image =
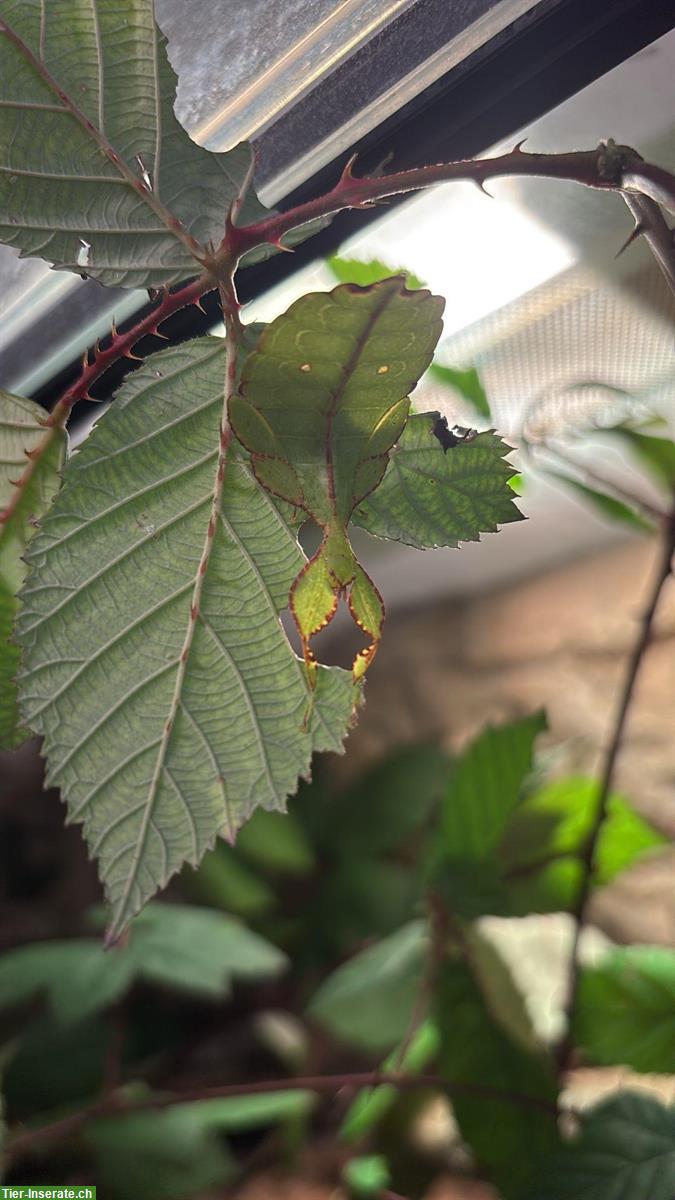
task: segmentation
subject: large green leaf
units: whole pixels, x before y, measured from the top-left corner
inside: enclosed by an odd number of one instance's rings
[[[353,521],[375,536],[397,540],[420,549],[457,546],[461,541],[478,541],[481,533],[497,531],[499,525],[523,519],[513,500],[514,493],[507,482],[515,471],[504,459],[511,449],[491,430],[444,450],[433,431],[438,413],[425,413],[410,417],[378,490],[355,508]]]
[[[531,1106],[481,1095],[453,1095],[453,1109],[463,1136],[472,1148],[480,1165],[486,1170],[508,1199],[527,1181],[541,1156],[551,1153],[558,1142],[554,1112],[545,1110],[555,1103],[557,1086],[550,1061],[534,1040],[523,1003],[505,967],[494,951],[488,954],[479,948],[479,938],[473,937],[468,961],[450,955],[441,968],[436,998],[437,1015],[441,1039],[440,1060],[441,1071],[451,1082],[490,1086],[532,1100]]]
[[[19,606],[17,595],[25,577],[24,552],[37,527],[37,522],[47,510],[60,483],[59,472],[64,457],[66,437],[62,430],[55,430],[48,436],[42,423],[46,412],[35,403],[0,391],[0,749],[14,749],[28,734],[21,728],[14,680],[19,664],[19,648],[12,637],[14,623]],[[45,452],[32,462],[27,458],[45,438],[47,442]],[[18,491],[14,483],[25,476],[25,484]]]
[[[523,1200],[671,1200],[675,1194],[675,1108],[666,1108],[651,1096],[627,1092],[612,1097],[585,1114],[580,1134],[573,1142],[545,1162],[534,1185],[525,1192]]]
[[[217,246],[223,237],[227,212],[245,177],[251,161],[251,149],[243,144],[225,154],[214,154],[193,144],[174,116],[175,76],[167,60],[164,40],[155,28],[153,0],[73,0],[59,5],[30,0],[6,0],[0,11],[0,240],[60,267],[84,273],[112,286],[143,287],[169,284],[199,271],[195,256],[209,241]],[[241,219],[255,219],[262,208],[252,194]]]
[[[62,492],[29,551],[32,568],[24,593],[19,636],[26,649],[21,687],[24,718],[44,736],[48,781],[61,786],[72,821],[81,821],[113,910],[110,937],[117,936],[136,912],[187,861],[196,865],[220,832],[231,839],[256,807],[282,809],[317,749],[340,749],[355,697],[350,675],[335,668],[321,670],[311,720],[305,721],[309,697],[306,676],[279,623],[279,613],[304,559],[293,530],[238,452],[230,451],[215,528],[210,530],[223,399],[224,351],[222,338],[203,338],[155,356],[131,378],[69,466]],[[197,581],[201,592],[198,612],[192,609]]]
[[[170,904],[152,904],[139,916],[126,943],[106,952],[98,939],[39,942],[7,952],[0,963],[0,1004],[9,1006],[24,1001],[37,991],[45,991],[55,1018],[63,1025],[78,1021],[114,1003],[138,979],[206,997],[223,997],[229,993],[233,979],[266,979],[279,973],[286,964],[285,956],[279,950],[235,920],[210,910]]]
[[[318,550],[297,576],[290,591],[290,606],[300,633],[309,677],[313,681],[316,665],[310,644],[312,637],[333,619],[340,596],[346,595],[352,616],[370,642],[354,659],[354,678],[363,675],[379,642],[384,615],[382,598],[357,560],[346,533],[354,507],[380,483],[387,466],[389,452],[405,426],[409,408],[409,394],[428,365],[442,328],[441,318],[444,302],[426,291],[408,291],[399,276],[362,288],[348,283],[328,293],[312,293],[301,298],[267,327],[243,367],[239,394],[230,402],[230,418],[236,435],[251,454],[253,469],[264,488],[300,508],[320,526],[324,535]]]
[[[539,733],[546,729],[546,717],[541,711],[513,723],[487,728],[468,746],[456,763],[445,798],[443,812],[443,849],[448,858],[478,862],[484,860],[497,848],[509,818],[522,799],[523,784],[532,767],[534,743]]]
[[[386,938],[361,952],[342,965],[325,980],[313,998],[308,1012],[340,1039],[369,1050],[388,1050],[405,1034],[419,988],[427,946],[426,922],[418,920],[409,923]]]
[[[597,966],[585,968],[581,974],[574,1024],[575,1040],[592,1061],[605,1065],[627,1065],[640,1072],[675,1073],[675,951],[664,947],[634,946],[615,950]]]

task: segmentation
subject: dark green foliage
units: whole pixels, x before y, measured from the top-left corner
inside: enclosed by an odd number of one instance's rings
[[[582,972],[574,1029],[575,1039],[588,1060],[604,1065],[626,1065],[640,1072],[675,1074],[675,950],[658,946],[635,946],[616,950],[598,966],[586,969]]]
[[[675,1192],[675,1110],[667,1108],[650,1096],[627,1092],[612,1097],[585,1115],[578,1137],[543,1166],[536,1183],[525,1191],[522,1200],[671,1200]]]

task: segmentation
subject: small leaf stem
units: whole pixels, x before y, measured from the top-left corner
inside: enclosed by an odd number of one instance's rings
[[[595,818],[580,859],[582,866],[582,879],[572,911],[574,926],[573,944],[570,954],[568,995],[566,1005],[567,1027],[566,1032],[558,1047],[556,1056],[560,1072],[568,1068],[572,1049],[571,1029],[577,998],[580,974],[579,951],[580,938],[587,921],[589,903],[593,882],[597,848],[607,814],[607,808],[630,709],[642,663],[653,636],[653,623],[664,586],[672,574],[675,549],[675,503],[668,516],[662,520],[660,554],[645,609],[640,622],[639,631],[628,661],[599,784]]]

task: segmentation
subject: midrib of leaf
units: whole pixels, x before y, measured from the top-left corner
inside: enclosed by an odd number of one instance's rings
[[[40,36],[41,56],[37,57],[6,20],[0,18],[0,33],[4,32],[40,77],[61,101],[63,106],[55,106],[57,111],[69,112],[98,146],[120,174],[124,183],[129,184],[161,221],[164,228],[181,241],[193,255],[201,250],[199,243],[184,230],[180,221],[168,211],[159,198],[159,179],[161,135],[161,111],[159,101],[160,93],[157,57],[157,37],[153,37],[153,65],[156,124],[155,137],[156,152],[153,167],[153,189],[149,189],[136,173],[112,147],[105,136],[103,113],[104,99],[102,58],[97,4],[97,0],[92,0],[92,11],[96,36],[98,92],[99,129],[87,118],[75,101],[59,85],[43,61],[45,49],[46,21],[45,0],[41,0],[41,27]],[[81,182],[83,177],[77,175],[69,177],[74,182]],[[107,177],[103,177],[106,184],[111,182]],[[46,228],[53,230],[54,226],[50,224]]]
[[[379,302],[373,310],[358,337],[352,352],[342,369],[340,383],[333,393],[327,414],[326,443],[326,459],[328,490],[330,504],[333,515],[337,516],[337,500],[335,488],[333,448],[333,422],[346,389],[354,373],[368,341],[380,318],[391,302],[391,292],[383,291]]]
[[[149,789],[144,820],[126,887],[118,906],[118,911],[124,910],[135,880],[139,860],[144,848],[168,748],[173,732],[175,718],[182,701],[182,691],[200,609],[201,599],[220,512],[230,435],[227,420],[227,408],[230,390],[225,386],[220,431],[220,439],[208,525],[196,574],[194,580],[189,617],[182,649],[177,669],[173,694],[158,751],[155,767]],[[232,839],[236,832],[229,809],[224,781],[218,775],[229,834]],[[229,379],[232,350],[228,337],[227,341],[225,379]],[[201,729],[202,740],[206,741]],[[185,803],[186,811],[190,807]]]

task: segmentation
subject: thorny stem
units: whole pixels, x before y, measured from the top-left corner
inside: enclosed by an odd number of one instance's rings
[[[402,1075],[374,1071],[329,1075],[296,1077],[187,1089],[167,1095],[157,1095],[129,1101],[118,1095],[108,1097],[51,1124],[17,1133],[9,1138],[6,1149],[9,1159],[29,1153],[34,1146],[78,1133],[90,1121],[97,1118],[126,1115],[141,1111],[160,1110],[176,1105],[201,1101],[293,1090],[305,1090],[317,1093],[335,1094],[345,1088],[361,1088],[391,1085],[401,1089],[432,1088],[454,1095],[472,1095],[545,1112],[554,1119],[557,1113],[556,1105],[541,1098],[477,1083],[452,1082],[431,1074]]]
[[[462,180],[474,182],[483,190],[486,180],[502,176],[534,176],[573,181],[596,189],[659,195],[660,201],[675,210],[675,176],[654,165],[645,163],[635,150],[607,141],[594,150],[555,154],[524,153],[519,142],[512,152],[493,158],[465,160],[416,168],[411,170],[373,177],[355,178],[352,172],[354,157],[349,161],[335,187],[329,192],[284,213],[278,213],[253,224],[239,228],[229,228],[216,256],[216,261],[234,256],[238,259],[257,246],[266,244],[284,248],[281,239],[292,230],[310,221],[332,215],[344,209],[368,207],[393,196],[424,189],[437,183]]]
[[[48,450],[58,431],[64,428],[71,410],[77,401],[89,398],[89,390],[93,383],[115,362],[124,357],[136,357],[130,353],[134,345],[142,338],[149,335],[164,337],[158,330],[158,325],[171,315],[186,306],[199,303],[202,296],[217,285],[209,274],[205,273],[198,278],[173,292],[166,292],[157,306],[145,317],[125,333],[119,333],[113,322],[111,344],[103,350],[96,342],[90,362],[88,351],[84,356],[82,368],[77,379],[62,395],[54,408],[44,421],[45,435],[28,456],[28,463],[16,483],[9,505],[0,513],[0,526],[11,518],[20,500],[24,489],[29,483],[42,457]]]
[[[567,1068],[572,1048],[571,1027],[577,999],[580,974],[579,951],[580,938],[587,920],[587,910],[594,879],[595,858],[607,811],[607,807],[630,708],[642,663],[653,635],[653,622],[664,586],[672,573],[675,550],[675,503],[669,515],[662,522],[661,551],[645,610],[642,616],[638,635],[628,661],[623,685],[599,784],[595,817],[581,859],[583,872],[580,886],[572,912],[574,923],[574,933],[570,959],[570,977],[566,1007],[567,1030],[558,1048],[557,1059],[560,1072]]]

